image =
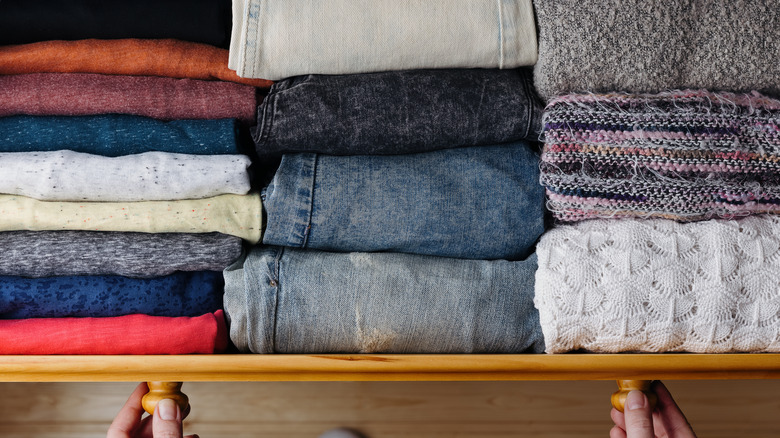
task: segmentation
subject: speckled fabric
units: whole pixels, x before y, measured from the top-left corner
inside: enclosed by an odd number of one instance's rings
[[[176,120],[167,122],[140,116],[111,114],[88,116],[12,116],[0,118],[0,152],[54,151],[66,149],[81,152],[107,156],[119,156],[154,151],[203,155],[240,153],[236,120],[231,119],[209,120]]]
[[[119,275],[128,277],[145,278],[168,275],[178,271],[221,271],[241,256],[242,240],[238,237],[217,233],[192,234],[188,233],[153,233],[70,231],[9,231],[0,233],[0,275],[31,277],[90,275]]]
[[[247,194],[250,189],[250,179],[248,171],[251,161],[247,155],[201,155],[152,152],[115,157],[108,157],[65,150],[49,152],[34,152],[0,153],[0,193],[25,196],[41,200],[60,201],[133,201],[199,199],[225,194]]]
[[[167,276],[144,279],[140,279],[117,276],[65,276],[38,278],[31,278],[11,276],[0,276],[0,319],[11,319],[59,317],[109,317],[141,313],[154,316],[195,316],[222,308],[223,280],[221,272],[199,271],[174,273]]]
[[[197,233],[218,232],[240,237],[254,244],[261,240],[262,224],[262,206],[260,197],[256,192],[246,195],[220,195],[215,197],[193,200],[122,202],[70,202],[40,201],[30,198],[12,195],[0,195],[0,231],[16,231],[20,230],[39,231],[68,230],[137,232],[160,233],[166,232],[185,233]]]
[[[534,0],[539,38],[539,55],[535,70],[535,84],[540,94],[547,99],[555,95],[573,92],[599,92],[618,91],[655,93],[671,89],[692,88],[748,92],[754,90],[776,95],[780,94],[780,23],[780,3],[776,0],[683,0],[679,1],[649,0]]]

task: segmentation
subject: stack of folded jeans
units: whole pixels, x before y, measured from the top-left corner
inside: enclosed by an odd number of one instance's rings
[[[251,191],[249,166],[252,162],[241,145],[241,131],[253,124],[257,87],[268,88],[269,80],[243,80],[227,69],[228,41],[231,4],[225,1],[195,2],[48,2],[43,14],[40,3],[10,1],[0,4],[0,103],[0,247],[0,354],[163,354],[208,353],[225,350],[228,342],[222,302],[224,283],[221,271],[241,255],[243,242],[255,243],[261,238],[262,212],[259,194]],[[177,10],[189,18],[169,27],[170,12]]]
[[[548,206],[560,225],[545,233],[538,246],[539,268],[536,278],[536,300],[548,353],[583,349],[596,352],[646,351],[731,352],[780,352],[780,300],[776,276],[778,256],[777,225],[780,208],[780,99],[776,48],[765,42],[780,39],[776,1],[762,0],[737,5],[701,0],[672,5],[661,1],[581,1],[535,0],[540,33],[540,52],[534,78],[541,95],[548,99],[544,117],[541,181],[547,189]]]
[[[258,157],[280,157],[280,165],[262,193],[266,217],[263,243],[225,271],[225,305],[232,342],[242,351],[261,353],[497,353],[541,352],[544,345],[533,300],[533,278],[536,268],[535,243],[544,230],[543,190],[538,183],[538,153],[533,143],[539,136],[541,105],[532,88],[530,71],[518,67],[535,63],[536,40],[531,1],[383,1],[362,5],[342,0],[302,2],[235,0],[229,65],[242,77],[278,79],[258,109],[258,124],[252,132]]]

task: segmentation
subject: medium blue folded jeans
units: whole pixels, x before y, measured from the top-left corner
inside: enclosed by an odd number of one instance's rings
[[[544,343],[537,311],[533,304],[535,271],[537,266],[535,253],[522,261],[492,261],[456,259],[395,253],[336,253],[275,247],[255,246],[248,255],[225,270],[225,293],[224,302],[232,342],[243,352],[272,353],[496,353],[544,352]]]
[[[539,182],[538,155],[527,142],[519,142],[505,145],[451,149],[424,153],[389,156],[336,156],[306,153],[284,155],[277,173],[262,195],[268,223],[262,240],[264,244],[336,251],[388,251],[470,259],[521,259],[527,257],[544,229],[543,211],[544,191]]]

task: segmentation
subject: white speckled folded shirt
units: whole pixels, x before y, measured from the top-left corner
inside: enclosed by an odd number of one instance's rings
[[[258,193],[244,195],[229,194],[193,200],[125,202],[64,202],[42,201],[16,195],[0,195],[0,231],[28,230],[32,231],[65,230],[140,232],[158,233],[169,232],[192,233],[218,232],[240,237],[253,244],[260,241],[262,229],[262,203]]]
[[[247,194],[250,189],[250,178],[247,170],[251,162],[249,157],[244,155],[198,155],[152,152],[116,157],[107,157],[65,150],[46,152],[22,152],[0,153],[0,193],[24,196],[46,201],[138,201],[192,199],[205,198],[223,194]]]

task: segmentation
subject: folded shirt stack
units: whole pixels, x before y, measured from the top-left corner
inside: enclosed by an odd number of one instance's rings
[[[257,88],[267,89],[271,81],[241,79],[227,68],[230,15],[230,2],[124,2],[108,6],[91,2],[48,2],[45,14],[23,2],[3,2],[0,6],[0,164],[0,240],[4,249],[0,266],[0,354],[176,354],[224,352],[228,344],[222,302],[224,280],[221,271],[241,255],[244,242],[259,242],[262,226],[260,195],[251,191],[248,150],[241,146],[242,131],[254,122]],[[184,20],[169,20],[172,9]]]
[[[280,164],[262,193],[267,220],[262,243],[225,271],[225,305],[231,338],[240,351],[260,353],[500,353],[541,352],[544,345],[533,300],[533,277],[536,267],[535,242],[544,230],[543,190],[538,183],[538,151],[532,143],[539,135],[542,104],[534,93],[528,68],[536,60],[536,36],[530,0],[440,2],[382,1],[364,5],[335,0],[311,4],[274,1],[235,0],[229,65],[242,77],[276,80],[257,112],[258,124],[252,131],[258,157],[280,157]]]
[[[775,1],[763,0],[738,5],[699,0],[676,6],[658,1],[579,1],[535,0],[541,42],[534,80],[541,95],[549,99],[543,118],[541,180],[547,191],[547,205],[558,225],[544,235],[538,245],[539,268],[536,277],[536,299],[548,353],[582,350],[597,352],[780,352],[780,311],[775,282],[777,215],[780,204],[777,163],[780,144],[780,79],[775,48],[765,43],[780,38]],[[606,15],[604,20],[593,20],[594,14]]]

